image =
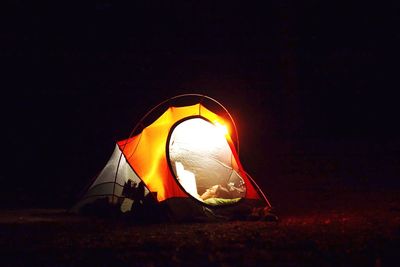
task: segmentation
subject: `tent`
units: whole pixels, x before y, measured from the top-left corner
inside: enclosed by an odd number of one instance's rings
[[[157,213],[158,218],[180,221],[202,218],[241,218],[250,214],[254,209],[271,206],[265,195],[245,170],[239,160],[239,141],[236,126],[232,117],[223,105],[208,96],[194,94],[176,96],[160,103],[148,112],[134,128],[128,138],[117,142],[113,153],[106,165],[92,182],[78,203],[73,207],[73,211],[78,212],[90,211],[101,206],[104,213],[104,203],[112,210],[128,214],[138,210],[148,215]]]

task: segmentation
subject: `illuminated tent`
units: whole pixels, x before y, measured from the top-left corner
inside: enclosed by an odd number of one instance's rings
[[[208,215],[225,216],[233,218],[239,213],[249,213],[253,208],[270,206],[268,200],[254,181],[245,171],[239,160],[238,150],[239,146],[238,136],[235,123],[228,111],[218,102],[207,96],[190,94],[178,96],[162,102],[146,114],[127,139],[118,142],[110,159],[73,210],[81,211],[97,202],[102,201],[117,207],[123,212],[129,211],[135,201],[141,203],[146,198],[152,198],[157,205],[163,207],[167,217],[174,220],[186,220],[200,216],[204,212]],[[138,198],[126,193],[129,188],[134,189],[134,195],[139,189],[145,198]],[[193,98],[195,103],[180,105],[179,100]],[[212,112],[206,105],[220,110],[219,114]],[[145,124],[145,119],[152,119],[151,123]],[[230,131],[234,132],[235,141],[231,136]]]

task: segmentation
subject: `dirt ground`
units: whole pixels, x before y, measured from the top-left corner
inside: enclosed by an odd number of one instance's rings
[[[174,224],[153,224],[139,225],[121,221],[81,217],[68,214],[63,210],[46,209],[1,211],[0,226],[1,266],[232,266],[398,266],[400,251],[400,209],[399,194],[393,193],[374,194],[342,197],[337,205],[325,206],[319,203],[304,209],[285,209],[281,212],[279,223],[261,222],[241,222]],[[367,200],[372,205],[366,205],[363,200]]]

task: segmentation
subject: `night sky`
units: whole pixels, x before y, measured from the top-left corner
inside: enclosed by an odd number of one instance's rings
[[[240,154],[243,165],[271,198],[280,201],[288,190],[323,190],[325,185],[367,189],[399,186],[400,147],[399,106],[396,92],[399,88],[399,70],[400,24],[399,7],[393,4],[322,4],[318,1],[310,1],[306,4],[286,1],[260,5],[239,3],[232,1],[207,5],[199,1],[187,1],[183,3],[120,1],[92,1],[86,2],[57,1],[41,4],[22,1],[9,1],[2,13],[1,46],[1,141],[2,153],[1,190],[3,207],[60,206],[67,207],[73,204],[80,192],[107,161],[117,140],[126,138],[139,119],[152,107],[165,99],[181,93],[204,93],[223,103],[237,120],[241,145]]]

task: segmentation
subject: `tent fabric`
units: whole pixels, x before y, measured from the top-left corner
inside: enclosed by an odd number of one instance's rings
[[[100,198],[115,196],[116,197],[123,197],[122,193],[124,184],[129,180],[133,181],[134,183],[139,184],[141,180],[126,161],[125,157],[123,156],[119,147],[116,144],[112,155],[107,163],[100,173],[99,173],[94,181],[78,203],[78,204],[73,207],[72,211],[79,211],[80,208],[84,206],[94,202]],[[146,196],[149,192],[147,188],[145,188],[145,194]]]
[[[211,122],[218,122],[224,126],[226,123],[223,118],[212,112],[200,104],[190,105],[192,106],[178,107],[170,107],[153,123],[145,128],[140,134],[134,137],[118,142],[118,145],[130,165],[147,186],[151,192],[157,192],[157,198],[159,202],[174,197],[189,197],[177,183],[169,167],[166,152],[167,142],[171,128],[182,119],[193,116],[199,116],[204,118]],[[259,199],[260,197],[248,179],[241,165],[232,140],[228,134],[227,141],[232,151],[233,156],[237,164],[237,170],[243,179],[247,187],[245,198],[254,199]]]

